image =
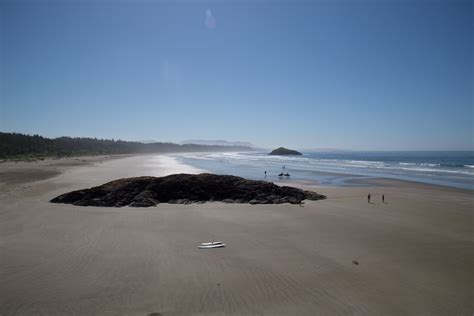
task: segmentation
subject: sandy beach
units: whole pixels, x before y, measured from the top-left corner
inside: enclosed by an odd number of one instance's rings
[[[327,196],[328,200],[307,202],[303,205],[247,205],[216,203],[185,205],[162,204],[151,208],[116,208],[84,207],[49,203],[50,199],[66,192],[98,185],[118,178],[144,175],[159,176],[175,173],[199,173],[205,171],[178,163],[173,157],[148,155],[129,157],[99,157],[65,160],[0,164],[0,315],[324,315],[472,315],[474,308],[474,243],[472,229],[474,198],[472,191],[384,179],[371,181],[365,188],[339,188],[319,187],[316,191]],[[225,249],[197,250],[199,243],[218,239],[226,243]],[[370,191],[373,203],[369,204],[366,197]],[[385,204],[381,200],[381,194],[385,194]]]

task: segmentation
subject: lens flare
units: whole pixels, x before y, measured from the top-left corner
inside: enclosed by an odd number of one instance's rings
[[[207,9],[205,13],[206,15],[205,24],[206,28],[211,29],[212,29],[216,28],[217,24],[215,17],[212,14],[211,10],[209,9]]]

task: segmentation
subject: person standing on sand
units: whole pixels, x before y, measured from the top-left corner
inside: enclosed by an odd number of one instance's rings
[[[384,198],[384,194],[382,194],[382,199],[383,203],[385,203]]]
[[[264,171],[265,177],[267,176],[267,171]]]
[[[368,203],[370,203],[371,196],[370,192],[367,197],[368,199]]]

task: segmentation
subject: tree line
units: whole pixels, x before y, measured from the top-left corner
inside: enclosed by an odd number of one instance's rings
[[[168,153],[191,152],[228,151],[248,151],[253,149],[245,146],[230,146],[210,145],[188,144],[178,145],[180,144],[161,142],[149,143],[145,143],[130,141],[75,137],[61,137],[52,139],[37,135],[28,135],[17,133],[6,133],[0,132],[0,159],[28,158],[57,157],[89,155],[103,155],[124,154],[147,153]]]

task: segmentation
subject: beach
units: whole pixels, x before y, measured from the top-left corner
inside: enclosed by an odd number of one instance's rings
[[[147,155],[141,156],[99,157],[0,164],[0,315],[299,315],[473,315],[474,243],[472,231],[473,191],[390,179],[359,180],[366,182],[360,187],[305,187],[304,183],[290,183],[326,195],[327,200],[306,202],[302,205],[262,205],[211,203],[184,205],[161,204],[150,208],[120,208],[86,207],[49,203],[50,199],[67,192],[99,185],[118,178],[137,176],[161,176],[176,173],[199,173],[207,171],[181,163],[171,156]],[[200,243],[215,240],[226,242],[226,248],[203,250],[196,248]],[[367,202],[367,193],[372,195],[372,203]]]

